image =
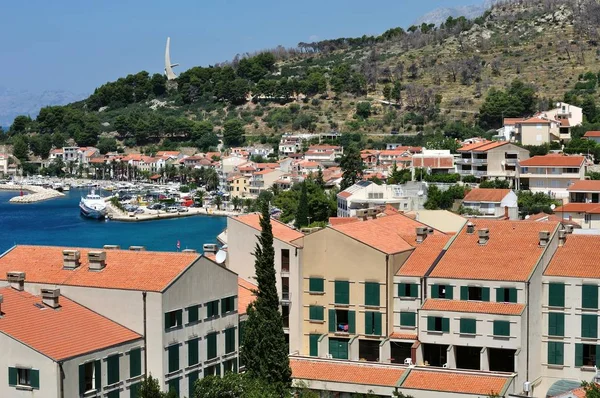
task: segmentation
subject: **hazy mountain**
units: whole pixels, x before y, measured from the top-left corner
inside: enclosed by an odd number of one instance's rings
[[[415,24],[419,25],[423,23],[439,25],[443,22],[450,16],[454,18],[462,16],[472,19],[481,16],[492,4],[499,0],[485,0],[479,5],[462,6],[452,7],[440,7],[424,15],[417,20]]]
[[[32,92],[25,90],[15,90],[6,88],[0,86],[0,126],[10,126],[16,116],[24,114],[33,117],[37,116],[40,109],[45,106],[54,105],[63,105],[86,98],[89,94],[78,94],[62,90],[48,90],[41,92]]]

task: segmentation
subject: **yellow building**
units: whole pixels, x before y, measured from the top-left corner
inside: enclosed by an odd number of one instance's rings
[[[250,183],[250,178],[246,176],[242,175],[236,175],[228,178],[229,191],[231,198],[238,197],[245,198],[250,196],[250,189],[249,191]]]

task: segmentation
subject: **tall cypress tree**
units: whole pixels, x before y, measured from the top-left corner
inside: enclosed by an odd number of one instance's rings
[[[301,229],[299,228],[305,227],[309,225],[308,214],[309,213],[308,206],[308,201],[307,184],[305,180],[302,183],[301,193],[297,210],[295,220],[295,224],[296,228]]]
[[[347,148],[340,162],[340,166],[343,172],[340,186],[341,190],[344,190],[362,179],[364,166],[360,154],[360,152],[356,146],[352,145]]]
[[[279,299],[276,287],[276,275],[274,263],[275,255],[273,244],[273,235],[269,212],[268,203],[262,202],[262,213],[260,219],[261,232],[254,252],[255,260],[255,270],[258,287],[255,302],[248,307],[248,319],[245,324],[243,344],[241,351],[241,358],[246,367],[249,376],[262,380],[276,387],[281,396],[291,385],[291,370],[288,355],[288,350],[283,329],[283,321],[279,309]]]

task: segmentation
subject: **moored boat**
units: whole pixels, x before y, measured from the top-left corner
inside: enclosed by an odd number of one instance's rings
[[[97,219],[101,219],[105,218],[107,211],[106,203],[102,197],[98,195],[93,190],[86,197],[82,197],[79,205],[81,214],[88,218]]]

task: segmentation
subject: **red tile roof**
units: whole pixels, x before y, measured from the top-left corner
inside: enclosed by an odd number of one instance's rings
[[[416,334],[412,333],[393,332],[389,337],[390,339],[407,340],[417,340],[418,336]]]
[[[430,278],[444,278],[478,280],[519,281],[528,281],[545,248],[539,246],[539,232],[544,231],[552,232],[558,227],[559,222],[544,222],[473,219],[469,221],[476,225],[474,234],[466,234],[466,224],[455,238],[438,264],[430,274]],[[478,230],[482,228],[489,228],[489,241],[484,245],[479,245],[478,240]]]
[[[478,152],[484,152],[507,144],[510,142],[504,141],[495,141],[493,142],[484,144],[484,145],[474,148],[473,151]]]
[[[477,313],[501,315],[520,315],[523,311],[526,305],[522,304],[510,303],[490,302],[470,301],[431,299],[427,299],[420,310],[428,310],[450,312]]]
[[[501,202],[503,198],[512,191],[509,189],[504,189],[482,188],[475,188],[468,192],[464,199],[464,202]]]
[[[585,160],[584,156],[575,156],[553,155],[546,155],[544,156],[535,156],[529,159],[524,160],[520,162],[520,166],[525,166],[529,167],[534,166],[546,166],[569,167],[578,167],[582,166]]]
[[[323,381],[365,385],[395,387],[398,382],[406,370],[404,367],[369,363],[343,362],[342,361],[310,359],[290,358],[290,364],[292,371],[292,376],[294,379]]]
[[[91,352],[140,339],[142,336],[74,302],[63,296],[59,297],[59,308],[53,309],[42,304],[40,296],[35,296],[23,291],[18,291],[11,288],[2,288],[0,293],[3,297],[2,310],[3,315],[0,319],[0,331],[52,359],[58,361],[82,355]]]
[[[476,148],[484,146],[493,142],[485,139],[484,140],[464,145],[456,151],[462,152],[466,152],[474,150]]]
[[[401,384],[401,389],[414,389],[467,394],[480,394],[486,396],[492,392],[497,393],[503,393],[506,385],[512,381],[512,377],[505,377],[489,374],[477,374],[464,372],[436,370],[428,370],[420,369],[411,369],[408,375]]]
[[[564,212],[575,213],[600,214],[600,203],[569,203],[554,209],[555,214],[566,213]]]
[[[526,119],[519,122],[518,124],[549,124],[552,122],[549,120],[536,117],[531,117],[533,118]]]
[[[330,217],[329,220],[329,224],[334,226],[339,225],[351,223],[361,221],[356,217]]]
[[[338,196],[344,198],[348,198],[348,197],[352,196],[352,193],[345,191],[341,191],[343,192],[338,193]]]
[[[412,159],[413,167],[420,167],[436,169],[448,169],[454,167],[454,161],[452,157],[445,157],[441,156],[435,157],[418,157],[414,156]]]
[[[26,273],[26,282],[119,289],[153,291],[158,292],[162,291],[176,278],[195,261],[200,258],[200,254],[118,250],[106,250],[106,267],[100,271],[89,271],[87,253],[102,249],[77,248],[38,246],[26,246],[18,245],[0,258],[0,280],[5,280],[7,271],[21,271]],[[63,269],[63,253],[64,249],[79,250],[81,255],[81,265],[73,270]]]
[[[505,125],[514,125],[526,119],[522,118],[504,118],[503,123]]]
[[[440,254],[450,238],[450,236],[439,234],[441,235],[431,235],[426,238],[424,242],[416,246],[415,250],[414,250],[395,275],[402,276],[424,276]]]
[[[269,174],[275,171],[274,169],[265,169],[261,171],[254,172],[253,175],[264,175]]]
[[[591,137],[600,137],[600,131],[589,131],[584,134],[584,137],[588,138]]]
[[[257,286],[243,279],[238,277],[238,313],[241,315],[246,314],[248,306],[256,300],[256,297],[253,291],[257,290]]]
[[[567,190],[573,192],[600,192],[600,180],[578,180],[568,187]]]
[[[543,275],[552,276],[558,276],[582,278],[591,278],[600,279],[600,258],[597,254],[600,243],[600,236],[596,235],[579,235],[569,234],[564,245],[558,248]]]
[[[292,241],[303,237],[304,234],[276,220],[271,219],[271,223],[274,237],[279,240],[292,244]],[[257,230],[257,231],[261,231],[260,222],[260,215],[257,213],[252,213],[250,214],[237,216],[232,218],[234,219]]]

